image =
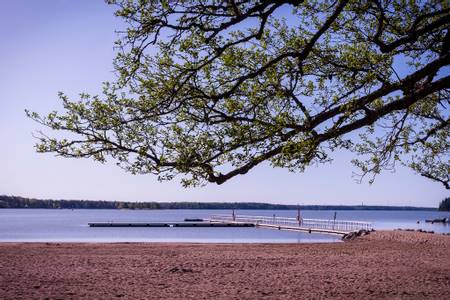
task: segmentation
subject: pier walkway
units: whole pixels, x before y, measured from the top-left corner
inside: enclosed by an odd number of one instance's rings
[[[128,222],[94,222],[88,223],[88,227],[252,227],[256,226],[252,223],[239,222],[239,223],[212,222],[203,222],[203,220],[194,222],[190,221],[180,222],[151,222],[149,223],[137,222],[132,223]]]
[[[244,224],[253,224],[257,227],[273,228],[274,229],[306,232],[313,233],[319,233],[345,235],[351,232],[355,232],[361,230],[365,230],[369,231],[372,230],[372,224],[369,222],[356,221],[338,220],[310,219],[299,218],[277,217],[242,215],[212,215],[207,221],[214,223]]]

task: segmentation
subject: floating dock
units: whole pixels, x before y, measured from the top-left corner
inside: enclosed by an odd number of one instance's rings
[[[450,223],[450,218],[438,218],[436,219],[429,219],[425,220],[425,222],[430,223]]]
[[[95,222],[87,224],[91,227],[255,227],[255,224],[251,223],[230,223],[208,222],[154,222],[148,223],[140,222],[136,223],[122,222]]]
[[[234,212],[231,216],[227,215],[213,215],[208,219],[186,219],[180,222],[99,222],[87,223],[91,227],[183,227],[199,227],[203,228],[210,227],[257,227],[293,231],[339,235],[344,237],[355,232],[372,231],[372,225],[370,222],[339,220],[307,219],[301,218],[299,213],[297,218],[276,217],[245,215],[235,215]]]

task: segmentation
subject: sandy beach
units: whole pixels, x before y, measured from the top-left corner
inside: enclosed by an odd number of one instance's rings
[[[146,243],[88,244],[0,243],[0,299],[110,299],[114,298],[133,299],[378,299],[450,299],[450,236],[413,232],[395,231],[391,232],[377,232],[350,242],[329,244],[168,244]]]

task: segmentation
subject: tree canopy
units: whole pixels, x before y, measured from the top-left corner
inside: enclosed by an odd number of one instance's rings
[[[353,161],[362,177],[368,175],[370,180],[384,169],[392,169],[398,164],[409,166],[419,174],[441,183],[449,190],[449,116],[450,10],[448,1],[363,0],[303,1],[284,0],[194,1],[108,0],[117,7],[116,15],[124,19],[128,28],[120,33],[114,65],[118,75],[117,81],[105,83],[102,95],[81,94],[79,99],[73,100],[61,93],[64,110],[43,115],[33,112],[27,112],[31,118],[53,130],[67,132],[66,138],[55,138],[41,132],[37,148],[38,152],[53,152],[64,157],[89,157],[101,162],[111,159],[127,171],[141,174],[154,173],[161,180],[169,180],[181,174],[183,184],[189,186],[210,182],[220,184],[267,161],[273,166],[301,172],[311,164],[329,162],[335,150],[349,150],[357,154]]]
[[[441,211],[450,211],[450,197],[446,197],[448,198],[443,199],[439,205],[439,208],[437,208]]]

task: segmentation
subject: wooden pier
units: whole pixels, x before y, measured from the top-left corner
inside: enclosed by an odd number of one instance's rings
[[[255,227],[254,223],[249,223],[241,222],[237,223],[217,222],[153,222],[149,223],[141,222],[136,223],[124,222],[95,222],[87,224],[91,227]]]
[[[340,235],[344,237],[359,232],[372,230],[372,224],[368,222],[340,220],[308,219],[300,218],[300,212],[296,218],[243,215],[235,215],[233,211],[233,215],[213,215],[208,219],[187,219],[183,222],[99,222],[87,223],[91,227],[203,227],[257,227],[302,232],[328,234]]]
[[[317,233],[341,235],[343,236],[356,231],[364,230],[368,231],[372,230],[372,224],[368,222],[355,221],[337,220],[309,219],[297,218],[258,216],[241,215],[212,215],[208,221],[212,223],[233,224],[252,224],[256,227],[261,227],[282,230],[296,231],[312,233]]]

